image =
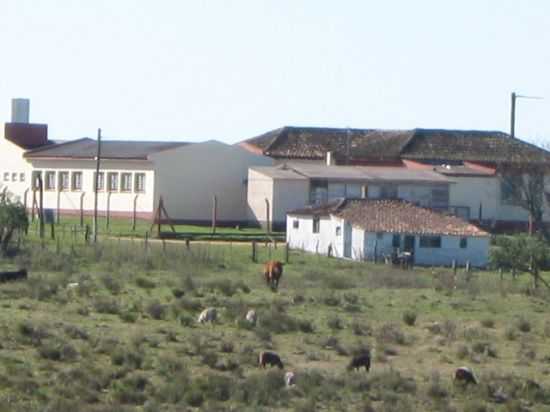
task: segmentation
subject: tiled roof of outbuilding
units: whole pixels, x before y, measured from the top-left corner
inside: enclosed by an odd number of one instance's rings
[[[309,215],[318,216],[335,215],[368,232],[407,233],[411,234],[430,235],[471,236],[477,237],[490,235],[488,233],[474,225],[454,216],[447,215],[400,200],[385,200],[364,199],[360,200],[343,200],[320,206],[300,209],[288,213],[292,215]]]
[[[513,139],[505,133],[497,131],[430,129],[392,130],[301,127],[291,127],[287,126],[241,142],[244,147],[256,147],[264,154],[276,158],[299,159],[324,159],[327,152],[332,152],[334,157],[341,162],[349,152],[349,162],[374,161],[394,161],[400,159],[410,159],[439,162],[454,160],[500,163],[519,163],[530,162],[550,164],[550,152],[516,138]]]

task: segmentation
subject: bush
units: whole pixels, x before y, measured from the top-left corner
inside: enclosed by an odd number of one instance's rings
[[[457,358],[461,360],[463,360],[467,358],[470,354],[470,352],[467,346],[465,345],[459,345],[457,349]]]
[[[122,288],[122,283],[117,279],[112,276],[112,275],[107,274],[102,276],[101,275],[101,280],[104,286],[108,289],[110,293],[114,295],[118,295],[121,292]]]
[[[114,399],[123,404],[133,404],[140,405],[144,403],[147,398],[144,392],[149,382],[145,376],[139,375],[133,375],[125,378],[121,381],[115,381],[113,385],[113,395]]]
[[[111,353],[111,361],[114,365],[121,366],[125,366],[132,369],[139,369],[142,367],[144,360],[144,353],[140,350],[126,347],[122,348],[118,347]]]
[[[496,349],[491,343],[487,342],[477,342],[472,345],[472,352],[480,354],[484,354],[490,357],[495,358],[497,357],[497,353]]]
[[[94,306],[95,310],[99,313],[108,314],[119,314],[120,310],[119,305],[117,301],[111,298],[105,297],[98,297],[94,302]]]
[[[78,356],[78,352],[74,346],[69,343],[65,343],[60,341],[49,341],[39,346],[38,351],[42,358],[57,361],[74,361]]]
[[[405,324],[409,325],[407,326],[412,326],[414,325],[416,321],[417,315],[415,312],[408,310],[404,312],[402,318]]]
[[[518,330],[524,333],[527,333],[531,331],[531,322],[527,319],[522,317],[518,319],[516,323]]]
[[[335,330],[339,330],[343,329],[343,324],[342,320],[338,317],[336,316],[332,316],[334,317],[330,317],[327,321],[327,325],[330,329]]]
[[[25,338],[29,340],[31,344],[36,345],[40,345],[41,341],[46,338],[50,336],[50,335],[46,328],[41,326],[36,325],[30,322],[25,320],[18,324],[18,330],[21,335]]]
[[[405,345],[409,343],[405,335],[401,330],[396,324],[388,323],[384,323],[378,331],[377,336],[378,341],[382,343],[388,343],[401,345]]]
[[[367,323],[362,323],[356,319],[354,319],[351,324],[351,328],[353,333],[358,336],[361,336],[370,335],[372,332],[370,325],[366,324]]]
[[[480,322],[483,327],[488,328],[493,328],[495,327],[495,323],[494,319],[490,318],[484,318],[486,319],[482,319],[481,322]]]
[[[152,319],[160,320],[164,319],[166,314],[167,306],[159,303],[158,301],[154,301],[147,306],[146,311]]]
[[[85,330],[74,325],[65,325],[64,330],[65,332],[69,337],[73,339],[77,339],[88,340],[89,336],[89,335]]]
[[[122,321],[128,323],[134,323],[137,321],[138,315],[137,313],[129,310],[127,310],[120,313],[119,316]]]
[[[507,327],[504,333],[504,335],[508,340],[513,341],[517,339],[518,337],[518,332],[515,328],[511,327]]]
[[[143,289],[153,289],[156,287],[156,283],[148,278],[141,276],[135,280],[137,286]]]
[[[442,399],[448,397],[449,393],[447,389],[443,387],[441,381],[439,373],[433,373],[431,379],[430,383],[427,390],[427,394],[432,398],[438,399]]]
[[[179,288],[173,288],[172,291],[173,296],[178,299],[184,296],[185,295],[185,291],[183,289]]]

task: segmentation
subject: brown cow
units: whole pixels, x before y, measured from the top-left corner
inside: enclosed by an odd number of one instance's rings
[[[261,368],[265,368],[267,364],[268,365],[272,366],[276,366],[280,369],[281,369],[285,368],[280,358],[276,353],[273,352],[261,351],[258,358],[259,366]]]
[[[264,268],[264,275],[266,283],[274,290],[277,290],[278,288],[279,281],[283,273],[283,263],[279,261],[274,260],[270,260],[265,263]]]

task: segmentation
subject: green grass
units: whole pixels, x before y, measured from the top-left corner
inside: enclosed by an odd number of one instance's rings
[[[146,232],[150,231],[152,227],[151,222],[137,219],[135,229],[133,227],[132,220],[125,218],[110,218],[108,227],[106,217],[98,217],[98,230],[100,235],[104,235],[130,237],[144,237]],[[93,225],[93,221],[92,217],[86,216],[83,221],[83,227],[80,226],[80,218],[71,216],[62,216],[59,223],[55,222],[54,229],[55,234],[64,237],[71,236],[71,231],[76,229],[79,237],[83,236],[85,226],[88,225],[91,231]],[[265,230],[258,228],[254,228],[244,227],[240,228],[232,227],[216,227],[216,234],[219,237],[225,237],[229,240],[245,240],[252,236],[260,238],[265,236]],[[197,240],[208,240],[212,232],[212,226],[182,225],[176,225],[175,228],[178,235],[191,237]],[[37,236],[39,232],[39,223],[37,218],[30,225],[29,232],[33,235]],[[51,236],[51,224],[46,224],[45,229],[46,238]],[[170,235],[172,232],[169,225],[162,225],[162,231]],[[285,233],[280,232],[274,232],[273,234],[279,237]],[[153,233],[157,233],[157,225],[153,225]]]
[[[0,268],[29,267],[29,280],[0,285],[2,345],[0,356],[0,410],[21,411],[92,411],[265,410],[334,411],[349,410],[404,411],[427,410],[518,410],[516,403],[529,404],[532,411],[547,410],[550,405],[550,329],[548,292],[533,295],[527,278],[499,280],[498,273],[476,271],[468,283],[460,273],[456,291],[441,280],[451,272],[426,268],[404,271],[382,265],[364,264],[292,252],[276,294],[263,283],[261,263],[250,262],[250,245],[192,244],[189,251],[180,243],[150,244],[146,250],[143,241],[103,241],[97,246],[68,242],[45,242],[44,249],[33,240],[25,241],[21,255],[0,261]],[[258,370],[256,360],[260,350],[273,350],[281,356],[286,369],[297,373],[297,386],[284,389],[281,370]],[[471,366],[481,381],[478,387],[465,390],[452,384],[451,377],[455,367]],[[371,373],[345,371],[351,355],[370,346],[373,360]],[[219,319],[215,324],[197,325],[196,318],[205,307],[217,307]],[[283,257],[284,249],[259,247],[259,262]],[[256,309],[259,323],[254,327],[243,320],[248,309]],[[494,393],[500,386],[510,399],[501,405],[494,402]],[[76,281],[78,287],[66,287]]]

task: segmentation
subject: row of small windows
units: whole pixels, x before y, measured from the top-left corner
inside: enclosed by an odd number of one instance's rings
[[[74,172],[62,171],[58,172],[52,171],[33,171],[33,189],[39,189],[39,175],[43,180],[44,190],[56,190],[56,186],[61,191],[82,191],[82,172],[78,171]],[[141,193],[145,192],[145,173],[129,173],[107,172],[107,192],[130,192]],[[105,190],[105,173],[101,172],[97,175],[94,171],[93,180],[93,185],[94,191],[97,182],[97,188],[99,192]]]
[[[25,182],[25,173],[8,172],[4,172],[3,175],[3,181],[6,182],[12,181],[13,182],[17,182],[17,181],[21,182]]]

